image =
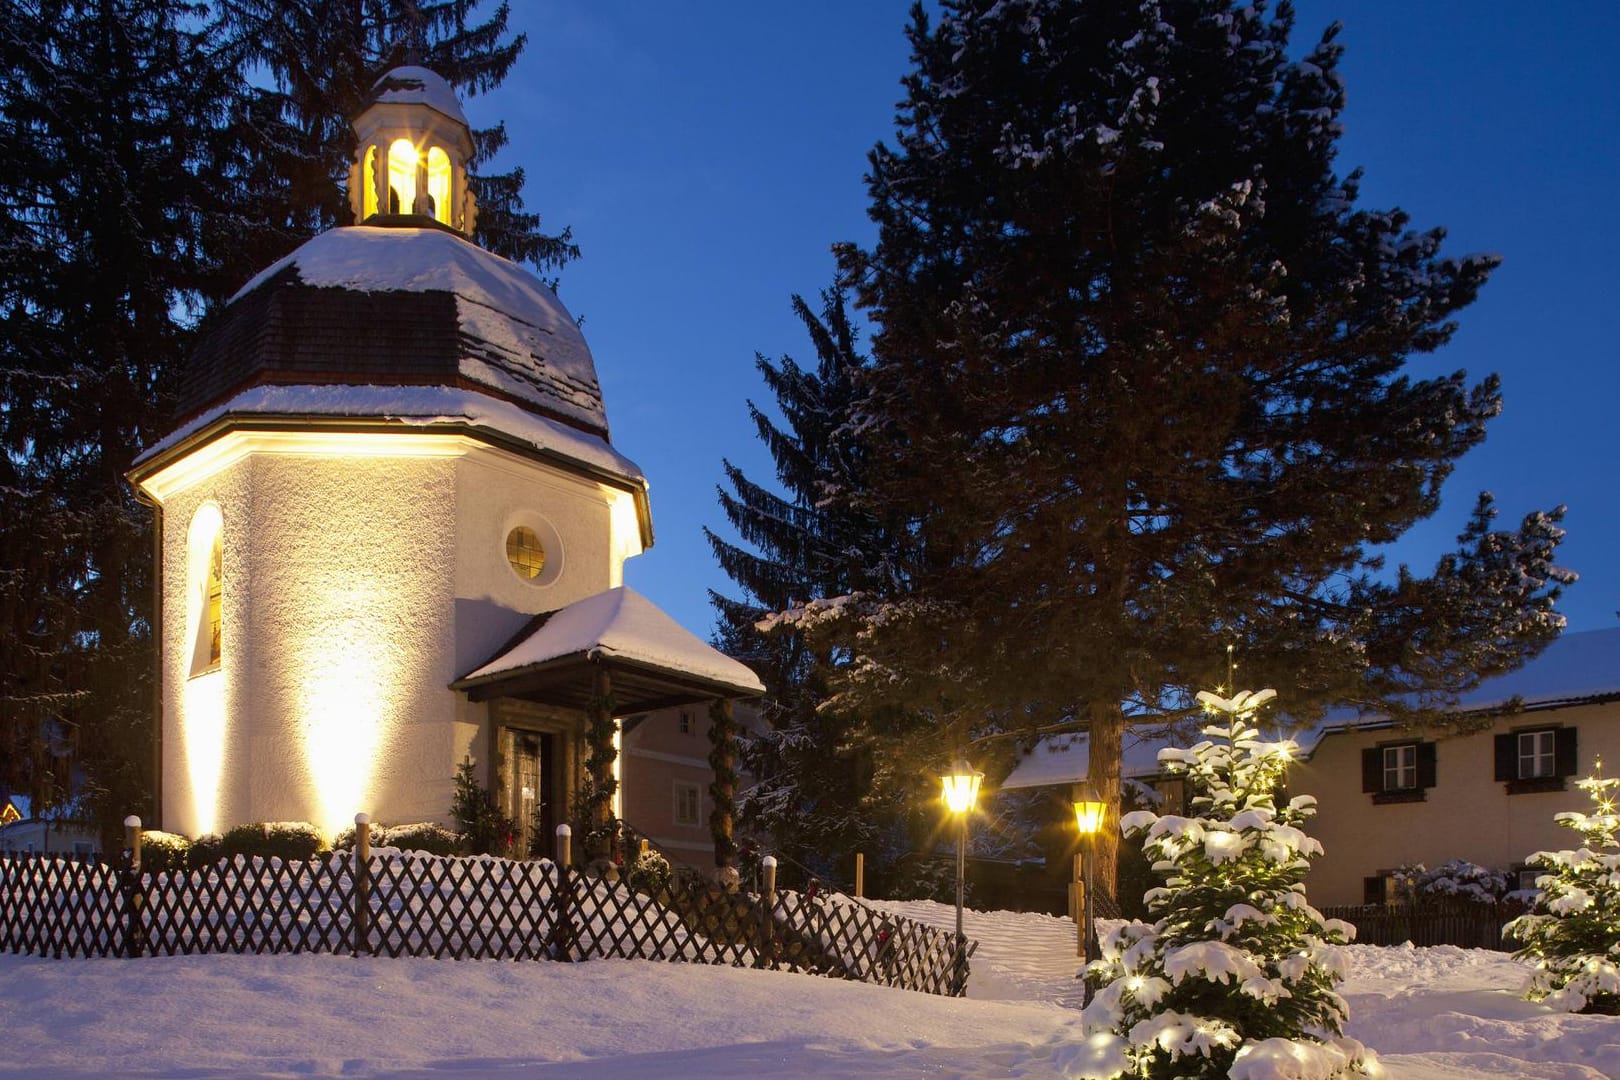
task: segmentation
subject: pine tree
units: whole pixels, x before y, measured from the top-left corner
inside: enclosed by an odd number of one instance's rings
[[[855,377],[866,362],[847,312],[845,291],[836,287],[823,292],[819,316],[799,295],[792,298],[792,308],[808,332],[817,360],[808,371],[786,355],[778,363],[757,355],[755,363],[782,416],[784,427],[750,401],[749,411],[756,430],[773,459],[782,494],[755,483],[731,462],[723,462],[728,486],[717,489],[722,511],[744,543],[735,544],[704,530],[721,566],[743,591],[742,600],[710,593],[719,617],[717,645],[759,669],[768,690],[763,706],[770,730],[746,743],[746,758],[755,782],[738,803],[745,824],[770,832],[781,852],[828,875],[836,862],[856,849],[875,850],[884,813],[873,802],[862,746],[872,734],[855,714],[820,709],[832,660],[791,627],[765,635],[755,626],[762,618],[799,600],[843,594],[867,580],[883,542],[865,515],[827,509],[828,494],[857,483],[863,456],[858,442],[838,432],[853,402]]]
[[[1089,1060],[1077,1075],[1091,1077],[1191,1078],[1336,1077],[1376,1073],[1375,1058],[1358,1043],[1341,1035],[1347,1007],[1333,989],[1347,967],[1334,947],[1353,935],[1351,926],[1325,918],[1307,903],[1303,881],[1321,845],[1302,830],[1315,811],[1315,799],[1303,794],[1277,806],[1293,743],[1261,741],[1253,717],[1276,693],[1265,690],[1226,698],[1202,692],[1198,699],[1215,722],[1203,730],[1208,739],[1187,750],[1161,750],[1160,762],[1188,777],[1193,817],[1134,812],[1119,821],[1124,834],[1143,836],[1145,851],[1165,883],[1145,897],[1154,923],[1129,922],[1108,934],[1100,958],[1084,974],[1095,996],[1082,1014]]]
[[[473,21],[480,0],[218,0],[228,49],[247,77],[257,70],[269,75],[269,87],[245,82],[235,111],[236,160],[244,190],[243,210],[230,245],[233,256],[223,276],[227,292],[313,234],[349,222],[350,212],[344,189],[353,148],[352,120],[363,106],[376,79],[391,67],[416,62],[433,69],[461,93],[483,93],[501,84],[525,46],[524,35],[508,36],[509,5],[500,2],[485,20]],[[538,215],[524,210],[522,169],[492,174],[487,166],[508,141],[504,124],[473,131],[475,151],[468,178],[480,205],[475,241],[496,253],[553,272],[579,255],[568,228],[555,235],[543,233]]]
[[[125,814],[151,814],[151,521],[122,477],[137,452],[160,432],[167,416],[166,385],[187,348],[207,269],[201,245],[211,209],[221,204],[217,179],[206,170],[232,83],[195,26],[196,7],[167,0],[35,0],[10,6],[0,42],[0,139],[10,164],[0,180],[0,400],[0,545],[7,554],[0,576],[0,780],[32,792],[45,806],[87,786],[109,842]]]
[[[1290,711],[1302,722],[1341,702],[1414,720],[1434,718],[1463,691],[1534,656],[1563,626],[1553,602],[1573,576],[1555,566],[1561,508],[1498,531],[1484,495],[1455,552],[1429,573],[1380,577],[1380,547],[1438,509],[1441,484],[1501,406],[1497,379],[1408,371],[1408,364],[1443,347],[1498,260],[1444,255],[1442,230],[1415,231],[1403,212],[1359,207],[1359,175],[1333,169],[1344,95],[1335,26],[1298,60],[1289,55],[1292,7],[1209,0],[1124,5],[1076,0],[945,0],[937,26],[918,4],[909,31],[914,56],[893,144],[873,149],[868,180],[876,244],[838,248],[840,268],[876,328],[851,421],[868,452],[862,488],[837,495],[899,538],[889,575],[858,594],[799,605],[794,618],[849,654],[834,700],[843,709],[902,702],[931,713],[940,745],[1055,723],[1089,730],[1095,782],[1116,807],[1124,726],[1194,716],[1193,690],[1218,680],[1209,643],[1234,642],[1254,676],[1298,687]],[[1112,879],[1114,845],[1099,852],[1099,876]]]
[[[1620,792],[1620,778],[1603,778],[1600,760],[1591,776],[1577,783],[1593,801],[1593,813],[1560,812],[1555,820],[1582,836],[1579,849],[1536,852],[1526,862],[1547,871],[1536,880],[1541,891],[1533,911],[1514,920],[1504,929],[1505,936],[1522,944],[1516,957],[1534,962],[1535,971],[1526,996],[1566,1011],[1620,1015],[1620,839],[1620,816],[1616,812],[1616,797]]]

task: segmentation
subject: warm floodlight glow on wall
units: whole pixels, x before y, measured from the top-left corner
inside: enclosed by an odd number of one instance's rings
[[[407,139],[399,138],[390,145],[388,153],[388,181],[390,193],[389,214],[412,214],[417,192],[417,179],[419,156],[415,146]]]
[[[328,837],[338,832],[359,808],[370,806],[377,761],[390,736],[402,721],[399,698],[407,683],[409,658],[403,654],[388,628],[411,624],[410,591],[360,585],[310,590],[320,598],[306,615],[305,628],[292,659],[299,678],[297,723],[318,813],[314,822]]]
[[[602,484],[599,489],[609,501],[612,556],[609,569],[609,588],[616,588],[623,585],[623,561],[643,553],[642,530],[634,494]]]
[[[221,780],[223,771],[226,721],[223,672],[211,652],[212,634],[209,623],[210,583],[216,554],[223,543],[223,519],[219,505],[209,502],[201,505],[192,517],[187,536],[187,577],[185,639],[189,650],[186,657],[188,680],[183,684],[180,734],[180,750],[191,789],[194,832],[198,834],[217,831]]]

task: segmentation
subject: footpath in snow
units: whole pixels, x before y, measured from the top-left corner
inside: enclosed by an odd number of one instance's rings
[[[1075,925],[1068,919],[1026,914],[969,912],[966,932],[980,942],[965,1001],[801,975],[633,961],[568,964],[297,956],[219,956],[59,961],[0,954],[0,1077],[58,1080],[83,1077],[358,1076],[440,1078],[644,1080],[780,1080],[860,1076],[862,1080],[1062,1078],[1077,1036]],[[1567,1015],[1519,999],[1526,970],[1504,954],[1449,948],[1354,948],[1351,979],[1342,987],[1351,1007],[1349,1034],[1377,1049],[1393,1080],[1519,1077],[1535,1080],[1620,1080],[1620,1018]],[[954,929],[954,909],[927,901],[880,905],[933,925]]]

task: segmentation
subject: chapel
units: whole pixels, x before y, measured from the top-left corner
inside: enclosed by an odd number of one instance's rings
[[[471,242],[478,206],[466,174],[473,147],[467,120],[450,85],[433,71],[409,64],[382,75],[357,119],[348,193],[355,223],[318,235],[250,280],[211,321],[182,379],[176,427],[136,461],[129,479],[158,515],[161,827],[195,836],[250,822],[310,820],[331,837],[361,811],[386,822],[447,821],[457,767],[467,760],[524,834],[565,822],[580,791],[609,791],[616,779],[615,720],[671,706],[710,705],[719,761],[730,753],[730,701],[763,691],[750,669],[713,649],[624,584],[623,564],[653,544],[647,478],[613,446],[593,356],[573,317],[546,283]],[[724,860],[725,807],[716,807],[717,859]]]

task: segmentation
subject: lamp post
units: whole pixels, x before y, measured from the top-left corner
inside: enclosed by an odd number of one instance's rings
[[[1099,957],[1094,918],[1093,878],[1095,855],[1095,838],[1103,823],[1107,806],[1089,781],[1080,785],[1073,802],[1078,831],[1084,844],[1083,853],[1083,923],[1082,927],[1084,959],[1088,964]]]
[[[965,880],[965,860],[968,817],[974,806],[983,776],[983,772],[973,771],[965,761],[959,758],[953,765],[950,773],[942,775],[943,798],[949,812],[958,818],[956,880],[956,926],[954,992],[959,995],[965,987],[966,973],[965,938],[963,930],[963,911]]]

